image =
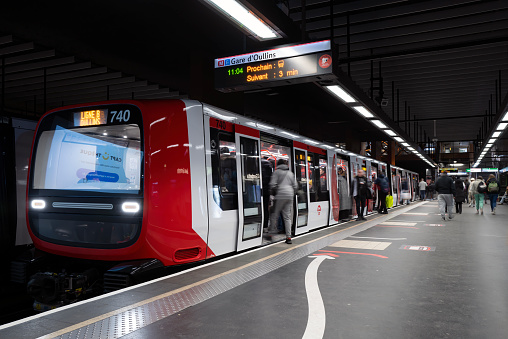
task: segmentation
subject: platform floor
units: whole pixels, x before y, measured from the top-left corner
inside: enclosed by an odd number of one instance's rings
[[[483,216],[474,214],[475,210],[464,205],[463,212],[452,220],[442,221],[435,200],[392,209],[388,215],[373,215],[365,222],[350,222],[294,238],[292,245],[278,243],[148,283],[0,327],[0,338],[242,338],[504,338],[508,337],[508,206],[499,206],[493,216],[487,206]]]

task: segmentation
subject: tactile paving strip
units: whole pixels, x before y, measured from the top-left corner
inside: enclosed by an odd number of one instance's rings
[[[373,226],[370,222],[356,226],[348,228],[334,234],[329,235],[302,245],[290,248],[286,251],[269,258],[227,274],[221,275],[214,279],[171,295],[167,296],[98,321],[61,335],[57,338],[68,339],[109,339],[118,338],[157,321],[181,311],[264,275],[315,252],[320,249],[352,235],[365,230]],[[52,338],[56,336],[49,335],[40,338]]]

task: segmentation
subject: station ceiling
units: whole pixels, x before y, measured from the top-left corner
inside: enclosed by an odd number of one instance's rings
[[[4,63],[4,115],[38,117],[47,109],[69,104],[109,99],[125,99],[188,98],[195,99],[274,123],[321,140],[343,142],[354,135],[364,140],[384,140],[386,136],[312,83],[279,87],[267,90],[224,94],[213,89],[213,58],[266,49],[278,45],[333,38],[338,47],[338,61],[341,69],[366,93],[370,93],[372,75],[383,80],[382,93],[375,89],[373,96],[386,99],[385,113],[416,140],[415,126],[421,140],[423,135],[443,141],[477,140],[483,124],[486,131],[492,116],[508,91],[508,1],[433,0],[429,1],[368,0],[348,1],[294,0],[285,1],[249,0],[250,4],[274,23],[285,34],[282,39],[262,43],[247,36],[223,17],[198,0],[174,1],[151,0],[107,1],[92,0],[81,4],[60,1],[42,2],[6,2],[0,12],[0,56]]]

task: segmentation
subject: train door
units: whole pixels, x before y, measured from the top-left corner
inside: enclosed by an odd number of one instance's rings
[[[236,148],[238,151],[238,156],[236,157],[238,194],[238,227],[237,250],[242,250],[261,245],[262,241],[263,210],[262,199],[261,161],[260,155],[260,142],[259,133],[257,137],[249,135],[236,133]]]
[[[377,164],[371,164],[370,176],[369,181],[370,179],[373,185],[378,176],[378,171]],[[379,205],[378,198],[378,189],[374,189],[373,192],[373,196],[372,200],[373,202],[372,206],[373,204],[372,210],[374,206]]]
[[[295,228],[295,235],[307,232],[309,228],[308,227],[308,203],[309,199],[308,194],[308,181],[307,152],[306,150],[294,148],[295,170],[296,181],[298,186],[296,197],[296,206],[295,221],[296,219]]]
[[[320,153],[308,151],[307,154],[308,178],[309,197],[308,212],[308,225],[307,229],[310,230],[328,225],[329,201],[329,197],[328,180],[329,176],[327,166],[328,160],[327,162],[326,152],[320,150]],[[301,233],[303,228],[298,230]]]
[[[332,225],[338,223],[340,215],[340,199],[339,192],[338,169],[338,161],[336,153],[332,151],[328,151],[329,177],[330,186],[329,184],[330,194],[329,196],[330,200],[329,224]]]

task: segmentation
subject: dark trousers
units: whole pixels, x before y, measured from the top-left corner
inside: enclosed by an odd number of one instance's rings
[[[263,192],[263,204],[264,220],[263,227],[266,228],[268,227],[269,213],[270,195],[270,194],[268,191],[268,189],[266,189],[267,193]]]
[[[379,201],[379,205],[378,212],[383,213],[387,213],[387,209],[386,202],[387,193],[381,192],[383,191],[378,191]]]
[[[365,209],[366,205],[366,196],[358,195],[353,198],[355,198],[356,208],[357,214],[359,219],[363,219],[363,213]]]
[[[460,202],[457,202],[455,203],[456,207],[456,212],[457,214],[461,214],[462,212],[462,204],[464,203]]]

